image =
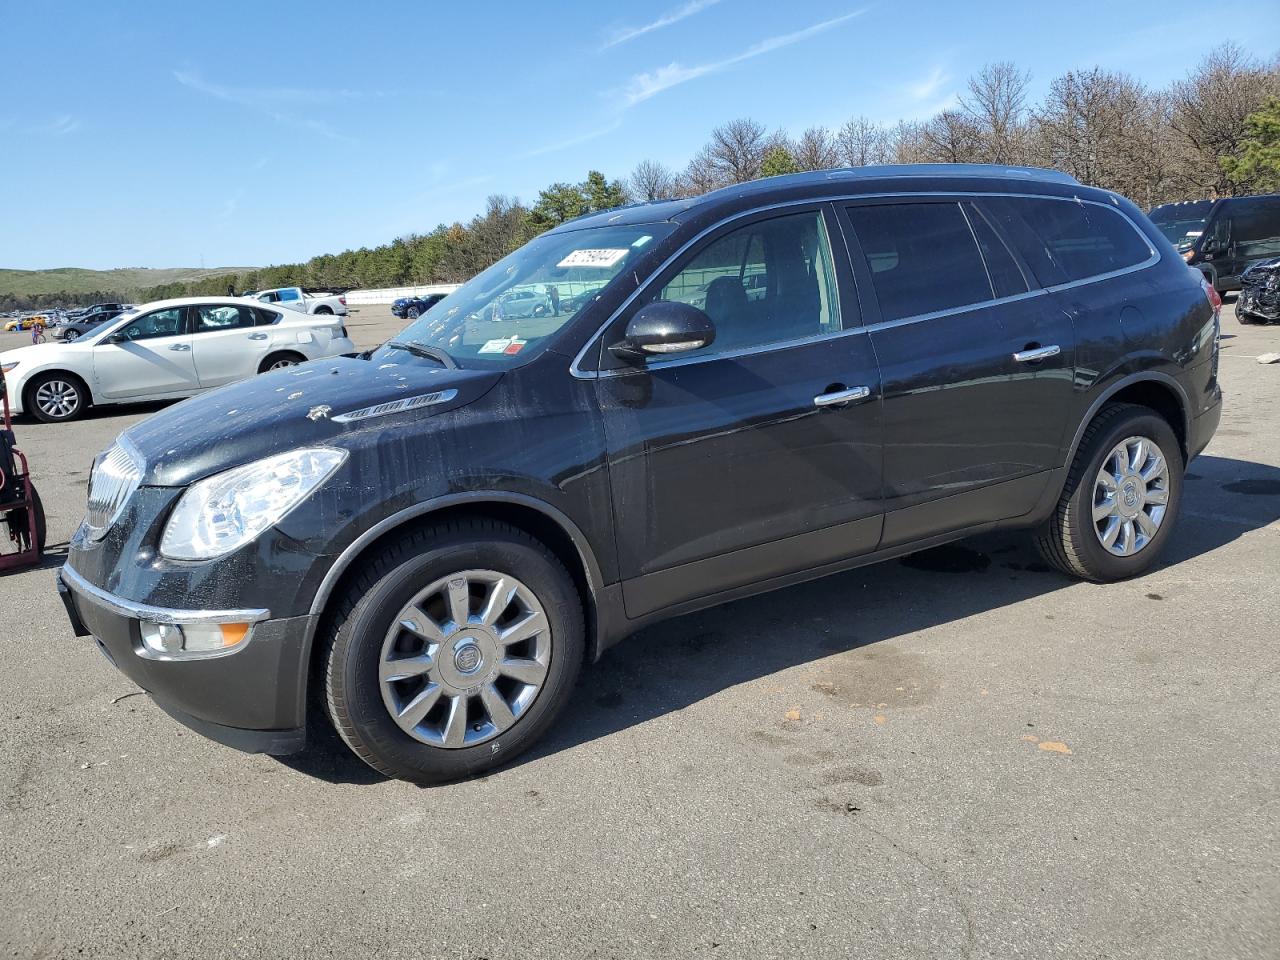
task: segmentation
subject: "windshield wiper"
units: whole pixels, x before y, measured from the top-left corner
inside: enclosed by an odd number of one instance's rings
[[[455,359],[442,349],[419,344],[399,341],[390,341],[385,345],[390,348],[404,350],[417,357],[436,360],[448,369],[462,369]]]

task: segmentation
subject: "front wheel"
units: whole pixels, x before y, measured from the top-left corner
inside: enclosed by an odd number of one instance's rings
[[[1137,575],[1154,564],[1172,532],[1180,502],[1185,467],[1178,441],[1169,424],[1151,409],[1126,403],[1105,408],[1086,429],[1054,514],[1037,533],[1037,546],[1046,561],[1069,575],[1096,582],[1116,581]]]
[[[361,573],[337,599],[324,660],[328,714],[340,736],[356,755],[384,775],[424,783],[440,783],[473,775],[510,760],[531,746],[548,728],[569,697],[584,658],[585,640],[582,606],[571,577],[553,553],[523,531],[492,521],[477,519],[436,524],[405,534],[362,565]]]
[[[73,420],[81,415],[88,404],[87,392],[79,379],[58,372],[37,376],[28,388],[28,411],[42,422],[51,423]]]
[[[416,307],[409,307],[407,313],[407,318],[412,320],[416,320],[420,315],[420,310]]]

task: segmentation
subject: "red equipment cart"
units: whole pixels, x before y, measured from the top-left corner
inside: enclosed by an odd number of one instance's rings
[[[4,551],[4,538],[0,535],[0,572],[38,564],[45,548],[45,514],[38,494],[31,480],[26,456],[16,445],[16,439],[12,429],[11,414],[3,372],[0,370],[0,401],[3,405],[3,420],[0,429],[0,528],[7,529],[9,543],[14,549]]]

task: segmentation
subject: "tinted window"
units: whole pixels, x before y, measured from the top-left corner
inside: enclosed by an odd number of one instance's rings
[[[255,326],[255,312],[249,308],[232,305],[203,305],[196,308],[196,332],[209,332],[247,327]]]
[[[1146,260],[1152,255],[1148,243],[1120,213],[1098,204],[1067,200],[1015,198],[1011,202],[1040,239],[1046,256],[1058,267],[1067,281],[1080,280],[1133,266]]]
[[[171,308],[146,314],[127,324],[120,331],[128,340],[133,341],[180,335],[183,331],[183,308]]]
[[[1011,296],[1027,292],[1030,287],[1027,280],[1008,247],[974,204],[966,204],[966,211],[987,268],[996,297]]]
[[[840,330],[841,323],[833,260],[821,214],[816,211],[752,223],[720,237],[693,255],[664,287],[656,299],[682,301],[704,309],[716,326],[715,343],[699,352],[713,354],[813,336]]]
[[[1228,236],[1235,249],[1234,256],[1250,259],[1280,255],[1280,198],[1251,198],[1237,202],[1233,202],[1228,206],[1231,224]]]
[[[277,299],[282,302],[289,301],[295,301],[301,299],[296,289],[289,288],[287,289],[280,290],[277,295]]]
[[[280,314],[266,309],[257,309],[255,312],[257,319],[256,325],[272,325],[279,322],[282,318]]]
[[[987,273],[972,231],[958,203],[919,203],[850,207],[847,211],[870,269],[883,320],[894,320],[989,301],[993,296]]]

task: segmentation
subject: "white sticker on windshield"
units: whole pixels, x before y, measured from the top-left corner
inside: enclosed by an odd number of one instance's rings
[[[487,353],[503,353],[512,342],[512,338],[502,338],[500,339],[491,339],[481,346],[477,352],[482,354]]]
[[[573,251],[558,263],[557,267],[589,267],[606,268],[614,266],[629,252],[625,249],[582,249]]]

